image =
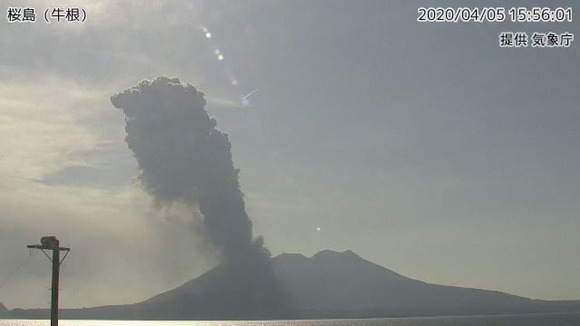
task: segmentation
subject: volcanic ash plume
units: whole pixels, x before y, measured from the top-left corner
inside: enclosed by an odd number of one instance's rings
[[[224,262],[233,263],[237,261],[262,260],[269,257],[260,240],[252,242],[252,224],[246,213],[242,192],[240,191],[238,179],[239,170],[234,167],[230,149],[231,145],[226,134],[216,129],[216,121],[208,115],[204,108],[205,104],[204,94],[190,84],[182,85],[178,79],[160,77],[151,82],[143,81],[137,86],[111,97],[112,105],[123,110],[126,116],[126,141],[129,147],[134,153],[141,171],[140,178],[142,185],[158,204],[165,205],[184,203],[192,208],[192,215],[197,208],[202,213],[209,238],[221,251]]]
[[[111,97],[112,105],[123,110],[126,117],[126,142],[136,157],[141,173],[139,177],[142,185],[158,205],[169,207],[176,205],[191,208],[191,214],[202,214],[206,232],[213,245],[219,249],[222,255],[222,264],[204,275],[204,279],[210,283],[201,294],[185,295],[170,306],[182,306],[186,314],[193,313],[192,307],[204,307],[203,313],[216,313],[211,317],[246,318],[269,318],[286,316],[292,305],[276,280],[268,252],[263,246],[261,238],[252,239],[252,224],[245,211],[245,205],[238,181],[239,170],[234,167],[230,149],[231,145],[226,134],[216,129],[216,122],[205,110],[204,94],[191,85],[182,85],[178,79],[160,77],[151,82],[143,81],[139,85]],[[201,295],[199,302],[194,300],[195,295]]]

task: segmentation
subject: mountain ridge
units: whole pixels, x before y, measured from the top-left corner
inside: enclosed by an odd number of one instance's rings
[[[3,315],[7,315],[5,314],[9,313],[9,311],[1,302],[0,305],[0,319]]]
[[[408,317],[448,315],[476,315],[518,313],[573,312],[580,311],[580,301],[556,301],[536,300],[502,292],[433,284],[409,278],[366,260],[350,250],[339,252],[327,250],[317,253],[309,258],[299,254],[284,253],[270,259],[271,264],[280,286],[288,300],[286,306],[266,301],[252,300],[261,293],[254,290],[255,284],[245,282],[240,271],[221,265],[182,285],[135,304],[61,310],[61,318],[88,319],[240,319],[306,319],[351,318]],[[14,309],[7,314],[8,318],[47,318],[48,310],[37,309],[27,310]]]

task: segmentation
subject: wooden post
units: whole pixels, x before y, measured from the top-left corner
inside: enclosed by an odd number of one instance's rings
[[[59,318],[58,314],[59,312],[59,279],[61,259],[60,258],[60,251],[67,251],[67,255],[71,248],[63,248],[59,246],[59,241],[53,236],[48,236],[41,238],[41,245],[28,245],[27,247],[31,249],[35,249],[48,250],[52,250],[52,277],[51,300],[51,326],[58,326],[58,322]],[[50,259],[48,255],[46,256]]]
[[[58,326],[59,287],[60,258],[59,242],[60,241],[56,240],[56,249],[53,249],[52,262],[52,277],[51,300],[51,326]]]

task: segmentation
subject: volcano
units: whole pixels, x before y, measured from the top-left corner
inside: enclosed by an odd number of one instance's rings
[[[580,312],[580,301],[553,301],[537,300],[495,291],[431,284],[409,278],[366,260],[351,251],[339,252],[326,250],[309,258],[299,254],[281,254],[271,260],[276,281],[283,289],[284,296],[276,300],[262,300],[261,293],[250,290],[254,285],[243,271],[224,266],[219,266],[176,288],[136,304],[98,307],[93,308],[61,310],[61,318],[78,319],[190,320],[195,319],[217,320],[232,319],[290,319],[408,317],[423,316],[506,314],[568,312]],[[38,309],[28,310],[14,309],[3,317],[10,318],[47,318],[50,311]],[[266,292],[264,298],[271,298]],[[247,297],[248,292],[254,297]]]

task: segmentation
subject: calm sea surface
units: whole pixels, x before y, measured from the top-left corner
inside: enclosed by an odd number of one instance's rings
[[[268,326],[310,326],[314,325],[331,326],[344,326],[348,325],[359,326],[472,326],[544,326],[580,326],[580,313],[573,314],[553,314],[531,315],[491,316],[453,317],[417,318],[375,319],[353,320],[325,320],[303,321],[114,321],[92,320],[61,320],[59,326],[186,326],[257,326],[261,325]],[[45,320],[0,320],[0,326],[49,326],[51,321]]]

